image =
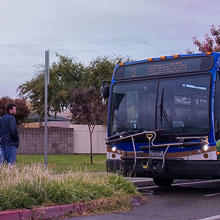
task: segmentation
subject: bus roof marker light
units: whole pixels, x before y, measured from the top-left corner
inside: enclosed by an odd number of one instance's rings
[[[211,52],[206,52],[206,55],[211,55],[213,53]]]
[[[178,54],[174,54],[173,57],[176,58],[180,57],[180,55]]]
[[[123,66],[125,64],[123,63],[119,63],[119,66]]]
[[[161,56],[160,59],[166,59],[166,56]]]
[[[153,61],[153,58],[149,58],[146,60],[150,61]]]

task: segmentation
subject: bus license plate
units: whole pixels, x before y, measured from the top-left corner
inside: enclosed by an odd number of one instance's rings
[[[150,154],[150,156],[157,157],[162,157],[164,152],[162,151],[151,151]]]

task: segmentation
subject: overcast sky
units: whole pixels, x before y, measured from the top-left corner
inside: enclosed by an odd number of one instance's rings
[[[192,37],[197,36],[199,40],[204,40],[204,35],[209,32],[209,25],[214,24],[217,28],[220,24],[220,0],[214,0],[206,1],[196,0],[97,0],[0,0],[0,74],[1,78],[0,89],[0,97],[7,95],[13,98],[17,97],[16,89],[21,84],[33,78],[36,65],[44,63],[44,51],[50,49],[50,64],[56,60],[55,55],[56,52],[69,57],[76,57],[78,61],[87,64],[92,60],[99,56],[128,55],[136,60],[145,59],[151,57],[156,57],[164,55],[181,54],[185,53],[187,49],[196,50],[192,43]]]

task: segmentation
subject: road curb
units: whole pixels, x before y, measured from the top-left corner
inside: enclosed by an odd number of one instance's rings
[[[17,210],[13,210],[1,211],[0,214],[0,220],[33,220],[50,219],[67,216],[68,215],[78,214],[82,214],[85,210],[90,210],[93,205],[92,201],[87,203],[78,203],[62,205],[35,208],[31,209]],[[138,196],[136,197],[132,197],[131,200],[131,207],[139,206],[140,205],[144,204],[145,200],[143,197]]]
[[[19,211],[2,211],[4,212],[0,212],[0,220],[21,220],[20,216]]]
[[[0,220],[35,220],[46,219],[50,219],[63,216],[69,214],[76,212],[82,207],[82,204],[70,204],[66,205],[60,205],[56,206],[44,207],[35,208],[28,210],[29,209],[21,210],[15,210],[1,211],[0,214]]]

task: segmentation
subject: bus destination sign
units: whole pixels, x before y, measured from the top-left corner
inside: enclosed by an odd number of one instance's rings
[[[213,58],[209,56],[200,56],[198,57],[192,57],[182,58],[172,59],[162,60],[150,62],[145,62],[128,65],[123,66],[118,68],[116,71],[115,75],[115,79],[135,78],[138,77],[156,76],[165,75],[184,73],[189,73],[196,72],[207,71],[211,69],[213,65]]]

